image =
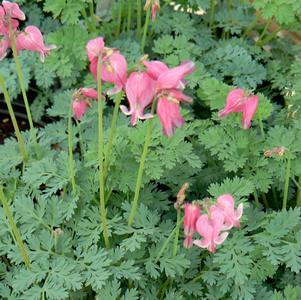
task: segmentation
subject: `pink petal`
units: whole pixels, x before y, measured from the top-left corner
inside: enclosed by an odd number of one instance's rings
[[[158,116],[163,128],[163,133],[168,137],[172,136],[174,132],[174,128],[178,127],[182,127],[184,123],[184,120],[180,113],[180,108],[179,104],[169,101],[167,98],[163,97],[159,99],[158,98],[157,108],[157,112]]]
[[[214,239],[214,243],[218,245],[222,244],[226,239],[228,237],[229,233],[230,232],[224,232],[222,233],[218,236],[218,237]]]
[[[182,101],[190,104],[192,103],[192,99],[189,97],[185,95],[180,91],[175,89],[170,89],[169,92],[170,95],[174,98],[180,101]]]
[[[157,80],[160,75],[169,70],[168,66],[162,62],[160,61],[153,61],[147,62],[149,61],[143,61],[143,63],[147,70],[147,72],[153,79]]]
[[[99,37],[88,41],[88,42],[86,46],[86,50],[88,58],[90,62],[101,55],[101,53],[104,47],[104,39],[103,37]]]
[[[81,119],[85,113],[86,112],[87,104],[85,101],[73,101],[72,106],[74,118],[79,119]]]
[[[10,16],[11,18],[15,18],[23,21],[24,19],[25,21],[25,15],[21,10],[18,5],[19,4],[8,2],[10,1],[2,1],[2,5],[5,11],[6,15]]]
[[[242,217],[243,211],[243,203],[239,204],[235,213],[236,218],[239,219]]]
[[[243,104],[241,100],[243,99],[244,95],[244,90],[240,89],[233,89],[227,96],[226,105],[224,109],[223,109],[218,113],[219,117],[224,117],[228,115],[229,113],[234,112],[239,112],[243,111]]]
[[[80,91],[82,94],[83,95],[88,98],[96,99],[97,101],[98,97],[98,93],[95,89],[91,88],[81,88]]]
[[[208,248],[212,245],[211,244],[210,240],[202,239],[204,240],[195,240],[194,239],[193,244],[201,248],[205,248],[210,249]]]
[[[54,49],[57,47],[55,45],[45,46],[44,43],[43,37],[39,29],[35,26],[27,26],[24,31],[17,35],[17,46],[18,50],[27,50],[37,52],[41,53],[40,54],[41,61],[44,61],[45,56],[49,55],[50,50]]]
[[[245,129],[250,128],[251,124],[251,121],[256,111],[258,105],[259,97],[257,96],[250,96],[246,102],[244,103],[243,110],[242,127]]]
[[[195,68],[195,64],[191,61],[188,61],[183,63],[179,66],[171,69],[161,74],[158,78],[158,85],[160,89],[170,89],[175,88],[173,89],[178,89],[181,84],[181,82],[185,76],[193,72]]]

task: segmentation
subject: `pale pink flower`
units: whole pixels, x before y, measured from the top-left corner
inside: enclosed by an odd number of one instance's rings
[[[101,78],[103,81],[111,83],[115,85],[113,89],[110,90],[106,93],[111,94],[115,94],[119,92],[125,86],[127,73],[127,63],[123,55],[121,55],[117,49],[110,48],[104,47],[104,41],[102,37],[98,37],[98,38],[91,40],[87,43],[86,49],[89,61],[90,61],[90,70],[96,82],[97,80],[97,69],[98,59],[101,59],[102,63],[101,68]]]
[[[56,48],[56,46],[54,45],[45,46],[43,37],[39,29],[35,26],[27,26],[24,31],[24,32],[19,33],[17,36],[17,50],[25,50],[32,51],[40,53],[40,58],[42,62],[44,62],[45,56],[49,55],[49,53],[51,50]]]
[[[198,219],[200,216],[200,206],[196,204],[192,203],[193,204],[185,204],[184,209],[184,217],[183,224],[185,237],[186,237],[184,241],[184,246],[185,248],[189,248],[193,246],[192,238],[194,234],[196,231],[196,223]]]
[[[246,95],[243,89],[234,89],[228,94],[225,108],[220,111],[219,112],[219,117],[224,117],[233,112],[241,112],[243,113],[242,122],[242,127],[245,129],[250,128],[251,124],[251,121],[256,111],[258,105],[259,97],[254,95]]]
[[[103,37],[99,37],[88,41],[88,42],[86,46],[86,50],[89,61],[91,62],[94,60],[99,58],[102,54],[103,49],[105,44],[104,45],[104,41]]]
[[[243,211],[243,205],[242,203],[238,205],[237,209],[235,211],[234,204],[234,198],[229,194],[226,194],[222,195],[217,198],[217,202],[215,206],[217,208],[224,214],[225,220],[225,226],[229,229],[233,227],[240,227],[240,224],[239,219],[241,218]]]
[[[144,110],[152,101],[155,94],[155,83],[152,79],[147,73],[143,72],[133,72],[127,80],[125,88],[128,101],[130,105],[130,110],[126,107],[122,105],[120,107],[123,113],[127,115],[131,115],[131,123],[133,126],[137,123],[138,119],[146,119],[154,117],[152,114],[144,114]]]
[[[193,243],[197,246],[203,248],[207,248],[210,252],[214,253],[215,249],[215,245],[218,245],[223,243],[227,237],[229,233],[227,232],[221,232],[224,228],[224,223],[225,219],[224,215],[221,211],[217,210],[213,210],[210,214],[210,216],[206,214],[200,216],[196,223],[196,231],[204,238],[201,240],[194,240]]]
[[[175,127],[180,127],[185,123],[180,113],[180,106],[179,104],[181,101],[191,103],[191,99],[182,93],[181,91],[185,86],[184,77],[194,71],[194,63],[190,61],[184,62],[180,65],[174,68],[169,69],[165,64],[159,61],[150,61],[152,62],[142,61],[147,70],[147,72],[156,82],[156,95],[158,100],[157,109],[157,114],[162,125],[164,134],[169,137],[173,135]]]
[[[73,95],[73,100],[72,104],[73,114],[74,118],[78,120],[82,118],[85,113],[88,106],[91,106],[89,99],[93,99],[97,100],[98,98],[98,94],[96,90],[92,88],[79,88]]]
[[[12,29],[13,31],[17,31],[16,30],[19,25],[19,21],[13,18],[16,18],[22,20],[22,19],[24,14],[24,20],[25,18],[25,14],[21,11],[16,3],[10,3],[6,1],[9,5],[6,4],[6,10],[4,7],[0,6],[0,34],[3,35],[8,36],[9,34],[9,23],[11,23]],[[11,7],[10,6],[10,5],[15,4],[15,6]],[[21,18],[17,18],[18,15]],[[15,8],[17,7],[18,9]]]
[[[21,10],[18,5],[19,4],[8,2],[10,1],[2,1],[2,5],[4,9],[6,15],[10,16],[12,18],[18,19],[24,21],[25,19],[25,15]]]
[[[7,37],[5,37],[1,39],[0,42],[0,61],[5,57],[7,53],[6,52],[9,46],[9,39],[8,41]]]

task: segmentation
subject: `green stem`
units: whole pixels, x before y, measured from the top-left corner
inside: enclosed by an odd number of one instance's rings
[[[141,43],[141,51],[143,54],[145,45],[147,33],[150,19],[151,7],[151,5],[149,5],[147,9],[146,18],[143,31],[143,35]]]
[[[84,7],[81,11],[81,13],[84,18],[86,26],[89,32],[92,32],[91,24],[90,23],[87,16],[86,10]]]
[[[179,236],[180,224],[179,224],[181,220],[181,212],[179,208],[177,211],[177,220],[176,225],[177,231],[176,229],[175,235],[173,247],[173,256],[176,256],[177,255],[178,243]]]
[[[160,250],[156,258],[155,259],[155,263],[157,263],[165,250],[169,243],[172,237],[176,232],[181,225],[183,221],[184,218],[182,218],[178,224],[176,224],[175,228],[172,230],[170,234],[165,241]]]
[[[141,0],[137,0],[137,37],[139,37],[141,33],[141,15],[142,7]]]
[[[263,46],[264,45],[276,37],[277,35],[282,29],[280,26],[279,28],[269,35],[256,45],[261,46]]]
[[[258,209],[260,205],[259,203],[258,196],[256,189],[254,191],[255,205]]]
[[[286,209],[287,205],[288,194],[289,186],[290,175],[291,165],[291,156],[290,152],[288,152],[286,168],[285,179],[284,187],[283,204],[282,208],[285,209]]]
[[[153,118],[151,118],[148,122],[147,126],[147,130],[145,140],[143,151],[140,159],[140,163],[137,177],[135,191],[134,198],[131,210],[128,221],[128,225],[131,226],[133,222],[138,204],[139,195],[142,182],[142,178],[147,154],[149,145],[151,140],[151,135],[153,122]],[[151,114],[155,113],[154,112],[156,101],[153,100],[151,111]]]
[[[299,176],[298,184],[297,199],[296,206],[299,207],[301,206],[301,176]]]
[[[272,18],[270,18],[267,22],[258,40],[257,39],[256,45],[260,45],[261,41],[262,43],[262,38],[263,38],[268,28],[269,27],[272,20]]]
[[[211,0],[210,3],[210,12],[209,23],[209,27],[212,28],[214,20],[215,6],[215,0]]]
[[[258,23],[260,18],[260,17],[259,13],[256,17],[250,24],[246,29],[243,35],[244,37],[248,36],[248,35]]]
[[[262,195],[263,202],[266,208],[269,208],[269,204],[267,200],[266,196],[263,192]]]
[[[79,137],[80,149],[82,159],[84,160],[85,156],[85,148],[84,144],[83,139],[81,128],[80,122],[77,119],[76,122],[78,130]]]
[[[24,83],[23,79],[22,70],[18,55],[16,48],[16,45],[15,34],[12,29],[11,24],[10,25],[10,41],[13,54],[13,57],[15,62],[18,79],[20,88],[21,88],[23,98],[30,127],[30,131],[34,144],[35,151],[38,159],[42,158],[41,157],[38,144],[37,139],[36,131],[34,127],[30,109],[28,101]]]
[[[272,193],[275,206],[278,210],[278,207],[279,209],[278,202],[276,191],[274,187],[272,185]]]
[[[0,198],[3,205],[4,210],[10,226],[10,228],[15,238],[20,251],[20,253],[27,268],[30,268],[30,260],[27,254],[25,246],[21,238],[20,232],[19,231],[14,221],[8,202],[6,196],[4,195],[3,188],[4,187],[0,186]]]
[[[104,177],[103,154],[103,104],[102,95],[101,72],[101,60],[99,57],[97,67],[97,80],[98,102],[98,150],[99,172],[99,181],[100,199],[100,203],[101,219],[103,227],[103,235],[106,248],[110,247],[108,232],[105,203],[104,186]]]
[[[96,21],[94,11],[94,5],[93,0],[91,0],[89,3],[89,9],[91,20],[91,28],[93,32],[96,32]]]
[[[76,192],[75,174],[74,170],[73,151],[72,132],[72,105],[70,105],[68,119],[68,138],[69,156],[69,161],[70,177],[72,188],[73,194],[77,193]]]
[[[127,32],[129,32],[131,27],[132,10],[132,0],[129,0],[128,9],[127,24]]]
[[[110,162],[110,156],[112,148],[113,140],[115,135],[116,129],[117,120],[118,116],[119,108],[123,95],[123,93],[122,91],[118,93],[115,99],[115,104],[112,118],[110,134],[109,133],[109,138],[107,144],[105,156],[104,169],[104,180],[105,180]]]
[[[118,16],[117,20],[116,33],[117,38],[120,34],[121,26],[122,17],[122,13],[123,5],[122,0],[119,0],[118,3]]]
[[[263,137],[264,140],[265,138],[265,134],[263,126],[263,124],[260,112],[258,109],[258,115],[259,125],[262,137]]]
[[[8,109],[13,125],[21,153],[25,162],[29,161],[28,160],[28,156],[23,139],[20,132],[16,118],[12,107],[10,97],[7,90],[5,83],[4,77],[0,74],[0,86],[4,95],[4,99],[8,108]]]

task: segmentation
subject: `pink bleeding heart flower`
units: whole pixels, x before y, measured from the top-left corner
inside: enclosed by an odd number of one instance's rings
[[[158,116],[163,128],[163,133],[168,137],[172,136],[174,132],[174,128],[183,126],[184,120],[180,113],[180,106],[179,104],[181,101],[191,103],[191,99],[182,93],[181,89],[185,86],[184,77],[194,71],[194,63],[190,61],[184,62],[179,66],[174,68],[169,69],[165,64],[159,61],[150,61],[152,62],[142,61],[147,70],[147,72],[156,82],[156,95],[158,100],[157,109]]]
[[[149,7],[151,4],[151,17],[152,21],[155,21],[156,20],[156,16],[157,12],[160,8],[160,0],[147,0],[144,7],[145,12]]]
[[[196,223],[196,231],[204,238],[201,240],[194,240],[193,243],[197,246],[203,248],[207,248],[210,252],[215,253],[215,246],[223,243],[226,239],[229,233],[227,232],[221,232],[224,228],[224,222],[225,218],[223,213],[218,210],[213,210],[210,214],[210,216],[206,214],[200,216]]]
[[[6,15],[12,18],[18,19],[24,21],[25,19],[25,15],[22,11],[18,5],[19,4],[8,2],[10,1],[2,1],[2,5],[4,9]]]
[[[191,248],[193,244],[192,239],[193,236],[196,231],[196,223],[198,219],[200,216],[200,212],[201,210],[199,205],[197,204],[191,203],[193,204],[185,204],[184,209],[184,219],[183,223],[185,238],[184,243],[184,247],[187,248]]]
[[[174,102],[170,101],[167,97],[162,97],[158,99],[157,108],[157,112],[158,116],[163,128],[163,132],[167,137],[171,137],[174,133],[174,129],[177,127],[179,128],[183,126],[184,122],[184,120],[180,113],[180,107],[179,103]]]
[[[106,93],[111,94],[115,94],[119,92],[125,86],[127,74],[127,63],[123,55],[121,55],[117,49],[110,48],[104,47],[104,42],[102,37],[98,37],[98,38],[91,40],[87,43],[86,49],[89,61],[90,61],[90,70],[96,82],[97,80],[97,69],[98,59],[102,59],[101,74],[101,78],[103,81],[111,83],[115,85],[113,89],[110,90]]]
[[[102,54],[102,52],[104,48],[104,41],[103,37],[99,37],[88,41],[88,42],[86,46],[86,50],[89,61],[91,62],[94,60],[99,58]]]
[[[7,53],[6,52],[9,46],[9,39],[8,41],[7,37],[5,37],[1,39],[0,42],[0,61],[5,57]]]
[[[251,121],[256,111],[258,105],[259,97],[255,95],[245,95],[245,94],[244,90],[240,89],[234,89],[228,94],[225,108],[218,112],[219,117],[224,117],[233,112],[241,112],[243,113],[242,122],[242,127],[245,129],[250,128],[251,124]]]
[[[74,118],[78,120],[82,118],[84,115],[88,106],[91,106],[89,99],[93,99],[97,100],[98,98],[98,94],[96,90],[92,88],[79,88],[73,95],[73,100],[72,104],[73,114]]]
[[[39,29],[35,26],[27,26],[24,31],[17,35],[17,39],[16,42],[17,46],[17,50],[25,50],[32,51],[40,53],[40,58],[42,62],[44,62],[45,56],[49,55],[49,54],[51,50],[56,48],[56,46],[54,45],[45,46],[43,37]]]
[[[234,198],[229,194],[224,194],[226,195],[222,195],[217,198],[217,204],[214,206],[217,207],[224,214],[225,220],[225,224],[228,230],[229,229],[233,227],[240,227],[240,223],[239,221],[243,213],[243,205],[242,203],[238,205],[237,209],[235,211],[234,204]]]
[[[131,115],[131,123],[133,126],[137,123],[138,119],[142,119],[142,120],[151,118],[154,116],[151,114],[144,114],[144,110],[152,101],[154,97],[155,93],[155,83],[151,77],[145,72],[133,72],[127,80],[125,88],[128,101],[130,105],[130,110],[126,107],[122,105],[120,107],[123,113],[127,115]]]
[[[0,34],[6,36],[10,35],[9,34],[9,23],[11,24],[12,28],[13,31],[17,31],[16,30],[19,25],[19,21],[15,19],[14,20],[14,16],[20,15],[18,16],[22,18],[24,14],[24,20],[25,18],[25,17],[24,13],[22,12],[21,11],[16,3],[9,3],[11,4],[15,4],[18,8],[21,13],[21,15],[16,9],[10,8],[12,9],[9,9],[6,4],[6,10],[4,7],[0,6]],[[12,16],[11,14],[12,11]]]

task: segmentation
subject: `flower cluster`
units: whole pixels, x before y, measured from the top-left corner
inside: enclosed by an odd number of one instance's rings
[[[201,208],[198,203],[184,204],[184,235],[185,233],[184,247],[189,248],[194,244],[195,245],[202,248],[207,248],[210,252],[214,253],[215,249],[215,245],[223,244],[229,233],[228,230],[234,227],[240,227],[239,219],[241,218],[243,211],[243,204],[240,204],[236,210],[234,207],[234,200],[232,196],[228,194],[224,194],[217,198],[217,202],[209,207],[208,214],[201,214]],[[203,239],[193,240],[193,236],[196,231]]]
[[[255,95],[246,95],[245,91],[241,89],[234,89],[228,94],[225,108],[220,111],[219,112],[219,117],[224,117],[233,112],[241,112],[243,113],[242,120],[242,127],[245,129],[250,128],[251,124],[251,121],[256,111],[258,105],[259,97]]]
[[[3,1],[0,7],[0,35],[2,38],[0,41],[0,62],[6,55],[7,49],[12,46],[13,39],[15,40],[16,46],[16,51],[25,50],[39,52],[41,61],[44,61],[45,57],[49,54],[50,50],[54,49],[57,47],[54,45],[45,46],[44,42],[43,37],[39,29],[35,26],[27,26],[22,32],[17,30],[19,25],[19,21],[25,21],[25,15],[16,3],[12,3],[8,1]]]
[[[129,109],[125,106],[121,104],[120,108],[124,114],[131,116],[130,122],[134,127],[139,119],[144,120],[154,117],[152,113],[144,113],[144,110],[155,100],[157,104],[157,114],[162,125],[165,136],[172,136],[174,132],[174,127],[182,127],[184,120],[180,113],[180,102],[184,102],[191,103],[191,99],[181,92],[185,85],[184,77],[194,71],[194,63],[190,61],[184,62],[179,66],[171,69],[161,61],[149,61],[143,60],[142,63],[147,71],[133,71],[127,78],[127,61],[118,49],[105,47],[104,39],[101,36],[88,42],[86,48],[87,54],[90,64],[90,70],[96,82],[97,80],[97,67],[100,59],[101,64],[100,73],[102,81],[114,84],[114,87],[107,92],[107,94],[115,94],[119,92],[123,89],[126,93],[129,104]],[[73,111],[76,118],[81,118],[85,112],[88,102],[75,100],[77,103],[73,105]],[[89,96],[87,98],[94,98]]]

